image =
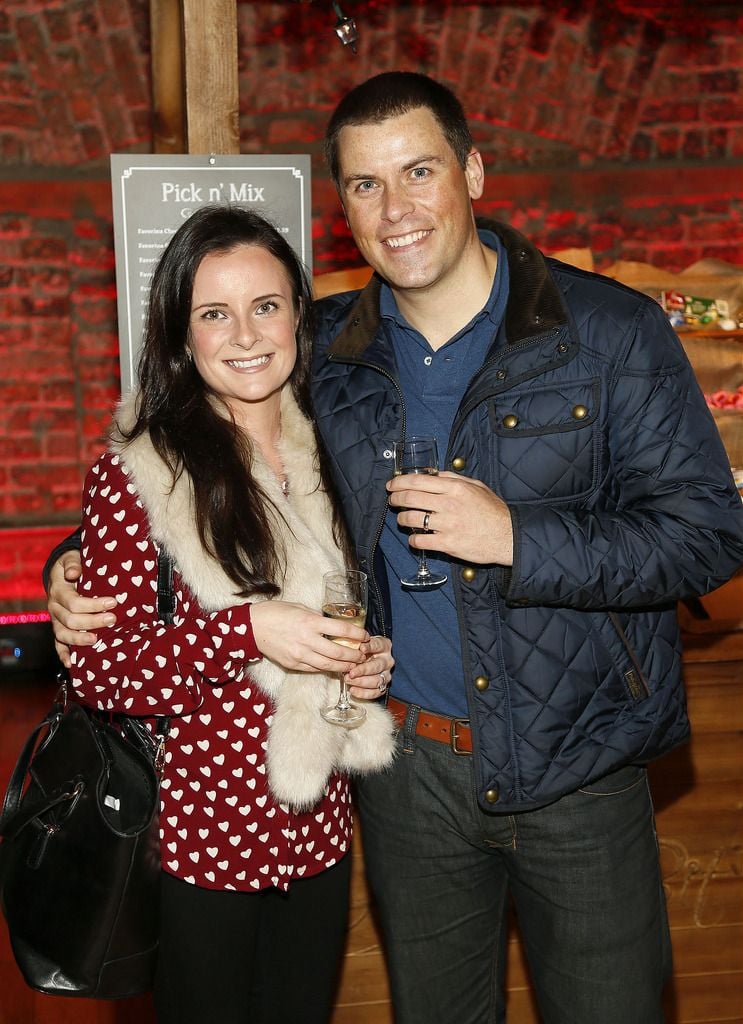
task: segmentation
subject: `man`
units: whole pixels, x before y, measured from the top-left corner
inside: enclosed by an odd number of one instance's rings
[[[334,296],[318,304],[319,335],[315,363],[315,406],[362,569],[370,573],[371,629],[393,633],[396,664],[389,703],[402,727],[394,770],[358,787],[367,864],[383,925],[397,1024],[483,1024],[504,1019],[502,980],[507,900],[514,901],[542,1019],[549,1024],[651,1024],[662,1021],[661,990],[670,969],[669,940],[645,763],[687,739],[675,602],[721,585],[743,560],[743,513],[722,445],[679,343],[656,302],[613,282],[546,259],[524,238],[502,223],[477,230],[471,203],[484,192],[484,169],[455,96],[423,75],[393,72],[371,78],[343,98],[329,124],[325,150],[352,233],[375,276],[362,292]],[[392,444],[412,434],[436,436],[442,473],[393,478]],[[74,628],[100,628],[102,605],[71,598],[56,568],[50,607],[64,622],[57,639],[69,643]],[[415,593],[398,585],[422,547],[447,583]]]

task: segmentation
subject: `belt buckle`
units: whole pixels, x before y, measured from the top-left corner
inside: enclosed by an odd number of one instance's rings
[[[458,727],[469,728],[469,719],[454,719],[451,721],[450,734],[450,745],[454,754],[460,756],[470,756],[470,751],[459,749],[458,744],[458,738],[457,731]]]

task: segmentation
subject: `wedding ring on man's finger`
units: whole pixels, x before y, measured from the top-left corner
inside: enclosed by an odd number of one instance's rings
[[[431,512],[425,512],[423,519],[422,528],[424,531],[429,529],[429,523]]]
[[[378,686],[380,693],[383,693],[387,687],[387,683],[385,678],[384,673],[380,673],[379,677],[380,679]]]

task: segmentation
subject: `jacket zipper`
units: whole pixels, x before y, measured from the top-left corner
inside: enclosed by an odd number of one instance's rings
[[[481,376],[494,365],[501,361],[504,352],[526,347],[535,343],[539,343],[553,335],[559,334],[560,328],[553,328],[544,334],[508,344],[507,350],[503,349],[489,359],[481,366],[468,383],[465,394],[469,391]],[[505,379],[498,386],[494,386],[488,394],[477,399],[463,404],[458,411],[452,429],[452,435],[454,432],[454,428],[474,408],[483,401],[487,399],[510,390],[513,384]],[[521,379],[519,383],[539,375],[554,364],[550,363],[546,365],[540,365],[534,368],[532,372]]]
[[[373,560],[380,539],[389,505],[389,497],[386,495],[384,507],[369,553],[368,566],[368,576],[376,598],[376,604],[379,611],[380,624],[383,635],[388,636],[385,618],[384,604],[375,579],[373,568]],[[400,440],[404,440],[406,432],[406,412],[403,394],[394,376],[381,367],[368,361],[350,358],[340,358],[328,353],[328,362],[341,362],[353,365],[363,366],[381,374],[391,382],[398,394],[402,411],[401,434]]]
[[[623,673],[623,678],[632,697],[636,702],[651,696],[647,680],[635,652],[630,643],[616,612],[608,612],[608,616],[620,639],[631,663],[632,667]]]

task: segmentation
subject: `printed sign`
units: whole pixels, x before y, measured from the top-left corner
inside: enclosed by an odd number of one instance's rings
[[[153,155],[111,155],[111,161],[121,377],[122,394],[130,389],[135,379],[137,358],[141,343],[151,279],[160,254],[183,221],[201,206],[222,203],[252,208],[264,215],[282,232],[312,274],[310,175],[310,155],[243,155],[239,156]]]

